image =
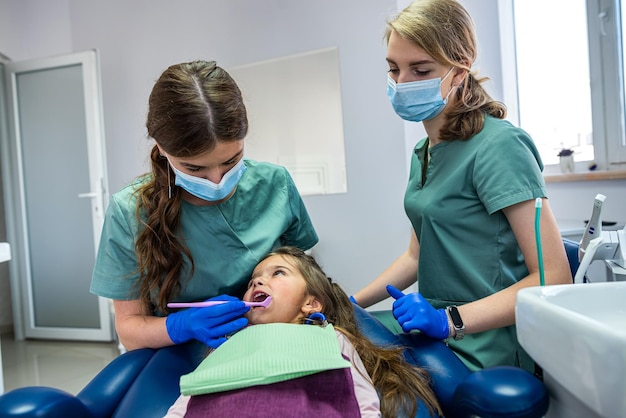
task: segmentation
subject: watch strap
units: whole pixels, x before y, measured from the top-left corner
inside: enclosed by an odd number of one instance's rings
[[[454,330],[453,338],[456,340],[460,340],[464,338],[465,332],[465,327],[459,312],[457,306],[453,305],[447,307],[447,313],[450,320],[452,326],[450,331]]]

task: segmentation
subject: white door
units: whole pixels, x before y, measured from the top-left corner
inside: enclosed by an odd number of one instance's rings
[[[89,293],[89,287],[107,201],[106,171],[98,58],[96,51],[87,51],[68,55],[5,64],[9,134],[2,144],[2,166],[8,239],[12,248],[11,279],[16,337],[108,341],[113,340],[109,302]]]

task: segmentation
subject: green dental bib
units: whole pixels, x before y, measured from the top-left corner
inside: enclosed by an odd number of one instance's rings
[[[284,381],[328,370],[350,368],[350,363],[343,358],[334,328],[330,325],[323,328],[318,326],[277,323],[250,326],[238,332],[203,360],[194,371],[181,377],[180,382],[181,393],[185,395],[200,395],[239,389],[259,385],[265,385]]]

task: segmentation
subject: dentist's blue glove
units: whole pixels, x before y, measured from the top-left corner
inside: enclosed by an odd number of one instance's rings
[[[387,285],[386,288],[388,293],[396,300],[393,304],[393,314],[405,333],[414,330],[419,330],[426,335],[432,338],[442,340],[449,337],[449,328],[447,315],[444,309],[436,309],[422,297],[421,293],[416,293],[404,294],[403,292],[391,285]]]
[[[238,299],[231,296],[223,295],[208,300],[228,300],[232,302],[207,307],[194,307],[181,311],[169,314],[166,319],[166,329],[171,340],[176,344],[183,343],[193,339],[200,341],[212,348],[216,348],[226,341],[226,335],[236,332],[247,326],[248,320],[243,316],[250,308]]]

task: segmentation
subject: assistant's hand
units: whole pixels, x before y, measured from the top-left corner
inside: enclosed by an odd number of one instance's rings
[[[166,329],[171,340],[176,344],[182,343],[194,339],[204,343],[212,348],[216,348],[226,341],[226,335],[240,330],[248,325],[248,319],[242,316],[250,309],[241,301],[233,297],[224,295],[208,299],[212,300],[228,300],[232,302],[207,307],[191,308],[170,314],[166,317]]]
[[[391,285],[387,285],[386,288],[388,293],[396,300],[393,304],[393,314],[405,333],[414,330],[419,330],[426,335],[435,339],[445,339],[449,337],[449,328],[447,315],[444,309],[436,309],[422,297],[421,293],[416,293],[404,294],[403,292]]]

